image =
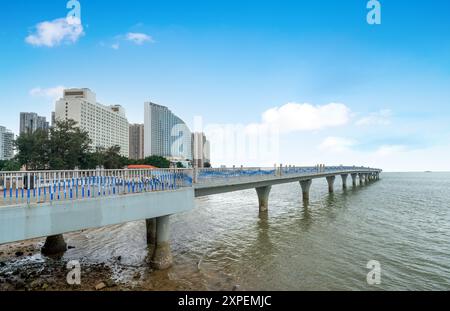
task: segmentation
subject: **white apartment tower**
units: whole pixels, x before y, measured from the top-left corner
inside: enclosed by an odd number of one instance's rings
[[[71,119],[77,122],[81,129],[87,131],[92,142],[92,146],[93,150],[100,148],[108,148],[116,145],[120,147],[120,152],[122,156],[129,157],[129,125],[124,108],[118,105],[107,106],[97,103],[96,98],[96,94],[86,87],[81,89],[70,89],[64,90],[64,96],[56,102],[55,115],[55,120],[66,120]]]

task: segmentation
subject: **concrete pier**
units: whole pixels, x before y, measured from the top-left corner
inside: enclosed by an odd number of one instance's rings
[[[262,168],[251,168],[238,170],[222,168],[218,169],[207,169],[195,172],[182,170],[146,171],[140,173],[143,179],[157,181],[159,186],[154,190],[147,182],[145,190],[126,187],[131,180],[129,170],[117,170],[113,177],[122,179],[122,184],[112,185],[110,189],[105,188],[102,195],[89,195],[89,187],[70,189],[68,193],[58,190],[56,196],[46,196],[46,184],[54,178],[54,173],[42,173],[33,177],[40,181],[44,178],[44,182],[37,185],[36,191],[25,192],[17,182],[21,178],[30,178],[35,172],[0,172],[0,179],[4,181],[0,187],[0,244],[10,243],[32,239],[47,237],[45,244],[42,248],[43,255],[62,255],[68,247],[62,234],[131,222],[146,220],[146,238],[149,246],[148,261],[154,269],[162,270],[171,267],[173,261],[170,245],[169,215],[194,210],[195,202],[193,198],[252,189],[256,189],[260,212],[267,211],[271,186],[300,182],[305,207],[310,197],[310,190],[313,179],[326,178],[329,192],[333,193],[336,176],[341,176],[345,188],[349,173],[355,186],[358,175],[361,184],[370,179],[375,180],[380,178],[381,170],[362,167],[327,167],[321,164],[317,167],[303,167],[281,166],[275,170]],[[57,173],[69,184],[76,178],[79,185],[80,176],[90,176],[102,180],[110,175],[99,171],[93,176],[87,171],[82,174],[78,171],[62,171]],[[52,182],[52,188],[56,187],[56,183]],[[104,182],[105,187],[111,185]]]
[[[41,253],[46,256],[49,256],[63,254],[67,249],[67,245],[62,234],[57,235],[49,236],[46,239],[45,243],[41,250]]]
[[[311,186],[312,184],[312,180],[303,180],[305,181],[300,181],[300,184],[302,189],[302,193],[303,201],[309,201],[310,195],[309,196]]]
[[[147,243],[149,250],[149,251],[153,256],[154,250],[155,252],[156,242],[157,233],[156,230],[157,227],[156,222],[156,218],[152,218],[154,219],[146,219],[146,231]]]
[[[357,176],[359,175],[355,174],[351,174],[352,182],[353,187],[356,187],[357,185]]]
[[[326,177],[328,184],[329,193],[334,193],[334,184],[336,177],[334,176],[330,176]]]
[[[365,183],[368,184],[369,182],[369,174],[365,174]]]
[[[348,174],[342,174],[341,176],[343,189],[347,189],[347,182]]]
[[[271,186],[266,186],[264,187],[260,187],[256,188],[257,193],[259,202],[259,210],[260,212],[264,212],[268,210],[268,202],[271,189]]]
[[[159,270],[163,270],[167,269],[171,267],[173,263],[173,259],[170,247],[170,227],[169,220],[170,216],[163,216],[155,219],[156,227],[156,244],[154,248],[154,252],[151,261],[151,266],[155,269]]]

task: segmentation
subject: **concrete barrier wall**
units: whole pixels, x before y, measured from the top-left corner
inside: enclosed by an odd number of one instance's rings
[[[133,221],[141,220],[169,215],[194,209],[194,188],[184,188],[179,190],[160,192],[152,192],[86,200],[65,201],[33,205],[23,205],[4,207],[0,207],[0,244],[8,243],[35,238],[112,225]]]

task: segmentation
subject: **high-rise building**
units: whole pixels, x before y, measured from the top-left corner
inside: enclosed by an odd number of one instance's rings
[[[208,140],[206,140],[206,142],[204,146],[204,164],[208,163],[209,164],[211,165],[211,152],[210,147],[211,149],[210,141]]]
[[[49,128],[49,124],[46,120],[46,117],[40,116],[36,113],[28,112],[21,112],[20,115],[20,133],[33,133],[37,130],[39,129],[44,130],[48,130]]]
[[[184,121],[174,114],[166,107],[149,102],[145,103],[144,115],[145,119],[144,126],[144,147],[145,151],[144,153],[145,157],[155,155],[165,157],[171,160],[192,160],[191,133]]]
[[[144,124],[130,124],[129,129],[129,158],[135,160],[143,159],[144,157]]]
[[[196,132],[192,134],[192,148],[193,162],[193,166],[199,168],[203,168],[206,162],[210,163],[209,162],[209,143],[206,138],[205,134],[200,132]]]
[[[9,160],[13,158],[14,156],[14,134],[9,130],[2,126],[0,126],[0,160]]]
[[[124,109],[120,105],[107,106],[97,103],[96,98],[96,94],[89,89],[85,88],[80,89],[70,89],[64,90],[64,96],[56,102],[55,115],[55,120],[67,120],[71,119],[77,122],[81,129],[87,131],[92,142],[91,146],[93,150],[100,148],[108,148],[114,146],[120,146],[120,155],[129,157],[129,126]]]
[[[53,111],[51,115],[51,127],[54,127],[56,124],[56,113]]]

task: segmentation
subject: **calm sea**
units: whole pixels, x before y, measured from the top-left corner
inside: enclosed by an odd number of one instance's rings
[[[208,197],[197,200],[196,209],[188,213],[172,216],[172,246],[175,263],[169,271],[144,274],[147,280],[161,289],[189,288],[195,290],[230,290],[237,286],[241,290],[450,290],[450,173],[384,173],[381,180],[366,186],[360,186],[343,191],[338,178],[335,195],[327,194],[326,180],[315,180],[311,189],[310,203],[306,206],[302,201],[299,183],[274,186],[270,196],[269,213],[259,215],[256,192],[252,190]],[[146,270],[145,226],[142,221],[68,235],[68,243],[77,247],[67,252],[65,259],[85,259],[95,262],[107,261],[116,272],[115,279],[132,282],[132,273],[136,268]],[[369,271],[366,265],[371,260],[379,261],[381,268],[381,285],[368,285],[366,277]],[[122,257],[120,265],[113,258]]]

